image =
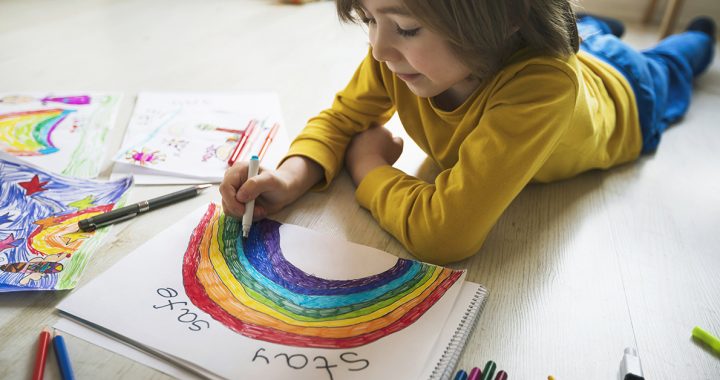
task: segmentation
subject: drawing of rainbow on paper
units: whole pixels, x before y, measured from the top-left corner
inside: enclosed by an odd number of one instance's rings
[[[21,156],[29,156],[51,154],[57,152],[58,148],[52,142],[51,135],[59,123],[63,121],[69,113],[74,112],[73,110],[53,109],[41,110],[8,113],[0,115],[0,147],[5,151],[14,155]]]
[[[192,303],[232,330],[253,339],[299,347],[332,348],[348,348],[362,346],[401,330],[412,324],[434,305],[461,276],[463,272],[400,258],[393,267],[379,274],[351,280],[333,280],[320,278],[306,273],[286,260],[280,248],[280,223],[268,219],[254,224],[249,237],[244,243],[240,233],[240,224],[236,219],[224,216],[217,205],[211,204],[192,235],[183,261],[183,278],[185,290]]]
[[[0,159],[0,291],[66,289],[74,287],[82,270],[93,252],[101,243],[106,231],[84,232],[78,230],[77,224],[80,220],[112,210],[115,204],[124,201],[124,195],[133,183],[130,178],[109,182],[97,182],[60,176],[20,163]]]
[[[108,131],[114,124],[120,97],[116,95],[100,94],[65,96],[15,95],[0,94],[0,150],[18,157],[37,166],[56,172],[72,176],[88,178],[96,177],[99,172],[104,143]]]

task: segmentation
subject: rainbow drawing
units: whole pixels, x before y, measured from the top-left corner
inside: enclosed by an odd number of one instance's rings
[[[254,224],[248,239],[243,242],[239,221],[222,214],[218,206],[212,203],[193,232],[183,261],[183,278],[185,290],[192,303],[229,328],[249,338],[298,347],[333,348],[349,348],[365,345],[408,327],[432,307],[461,276],[462,272],[415,261],[400,259],[388,270],[368,277],[346,280],[323,279],[306,273],[286,260],[280,248],[280,222],[264,220]]]
[[[0,150],[19,156],[32,156],[52,154],[59,150],[52,142],[51,136],[57,125],[65,119],[69,113],[75,112],[74,110],[52,109],[47,109],[43,110],[25,111],[0,114]]]

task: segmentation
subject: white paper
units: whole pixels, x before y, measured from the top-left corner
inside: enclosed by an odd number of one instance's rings
[[[105,273],[65,299],[58,307],[61,311],[109,330],[120,336],[180,361],[225,378],[235,378],[241,374],[250,378],[279,379],[291,378],[325,379],[359,379],[376,378],[415,379],[421,374],[455,303],[464,278],[464,273],[433,306],[411,325],[363,346],[337,349],[298,347],[251,339],[229,329],[193,304],[183,290],[182,259],[191,233],[205,212],[204,208],[196,211],[143,245]],[[280,229],[280,245],[286,259],[304,272],[318,277],[338,279],[352,279],[387,270],[397,259],[391,255],[374,249],[346,242],[293,225],[283,225]],[[187,321],[204,321],[202,331],[191,331]],[[178,296],[167,297],[170,293],[171,288]]]
[[[139,350],[134,347],[108,336],[70,319],[61,317],[53,327],[65,333],[95,344],[118,354],[145,365],[156,369],[175,378],[182,379],[199,379],[204,378],[191,372],[185,370],[166,361]]]
[[[210,183],[220,183],[219,179],[213,177],[205,178],[184,177],[170,174],[171,173],[159,173],[151,169],[123,163],[116,162],[113,167],[113,171],[110,176],[110,179],[123,178],[121,177],[132,176],[136,185],[188,185]]]
[[[235,148],[242,132],[253,119],[256,123],[255,132],[250,135],[247,147],[237,161],[246,160],[259,153],[273,126],[277,123],[279,127],[274,138],[268,140],[268,147],[262,161],[262,166],[274,168],[287,151],[289,142],[282,118],[278,97],[275,93],[255,92],[242,93],[236,92],[222,93],[143,93],[139,94],[122,146],[114,158],[114,162],[129,165],[131,173],[136,170],[146,178],[140,178],[138,183],[153,184],[166,184],[189,183],[188,179],[216,183],[221,181],[228,166],[228,159]],[[117,167],[117,171],[127,173],[128,167]]]

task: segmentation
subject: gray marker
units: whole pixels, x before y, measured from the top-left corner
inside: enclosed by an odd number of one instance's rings
[[[245,211],[242,220],[242,230],[243,238],[247,238],[252,224],[254,207],[255,200],[254,199],[245,203]],[[258,174],[259,166],[259,161],[258,156],[253,156],[249,162],[248,171],[248,179],[252,178]]]

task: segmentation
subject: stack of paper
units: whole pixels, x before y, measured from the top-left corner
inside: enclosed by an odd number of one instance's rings
[[[115,164],[113,175],[123,175],[134,173],[136,184],[184,184],[221,181],[228,166],[228,160],[245,133],[247,140],[238,161],[247,160],[253,155],[259,154],[264,144],[267,148],[261,162],[261,166],[274,168],[287,151],[290,143],[283,124],[278,96],[273,93],[234,93],[140,93],[121,148],[114,158]],[[255,125],[251,133],[247,133],[249,125]]]

